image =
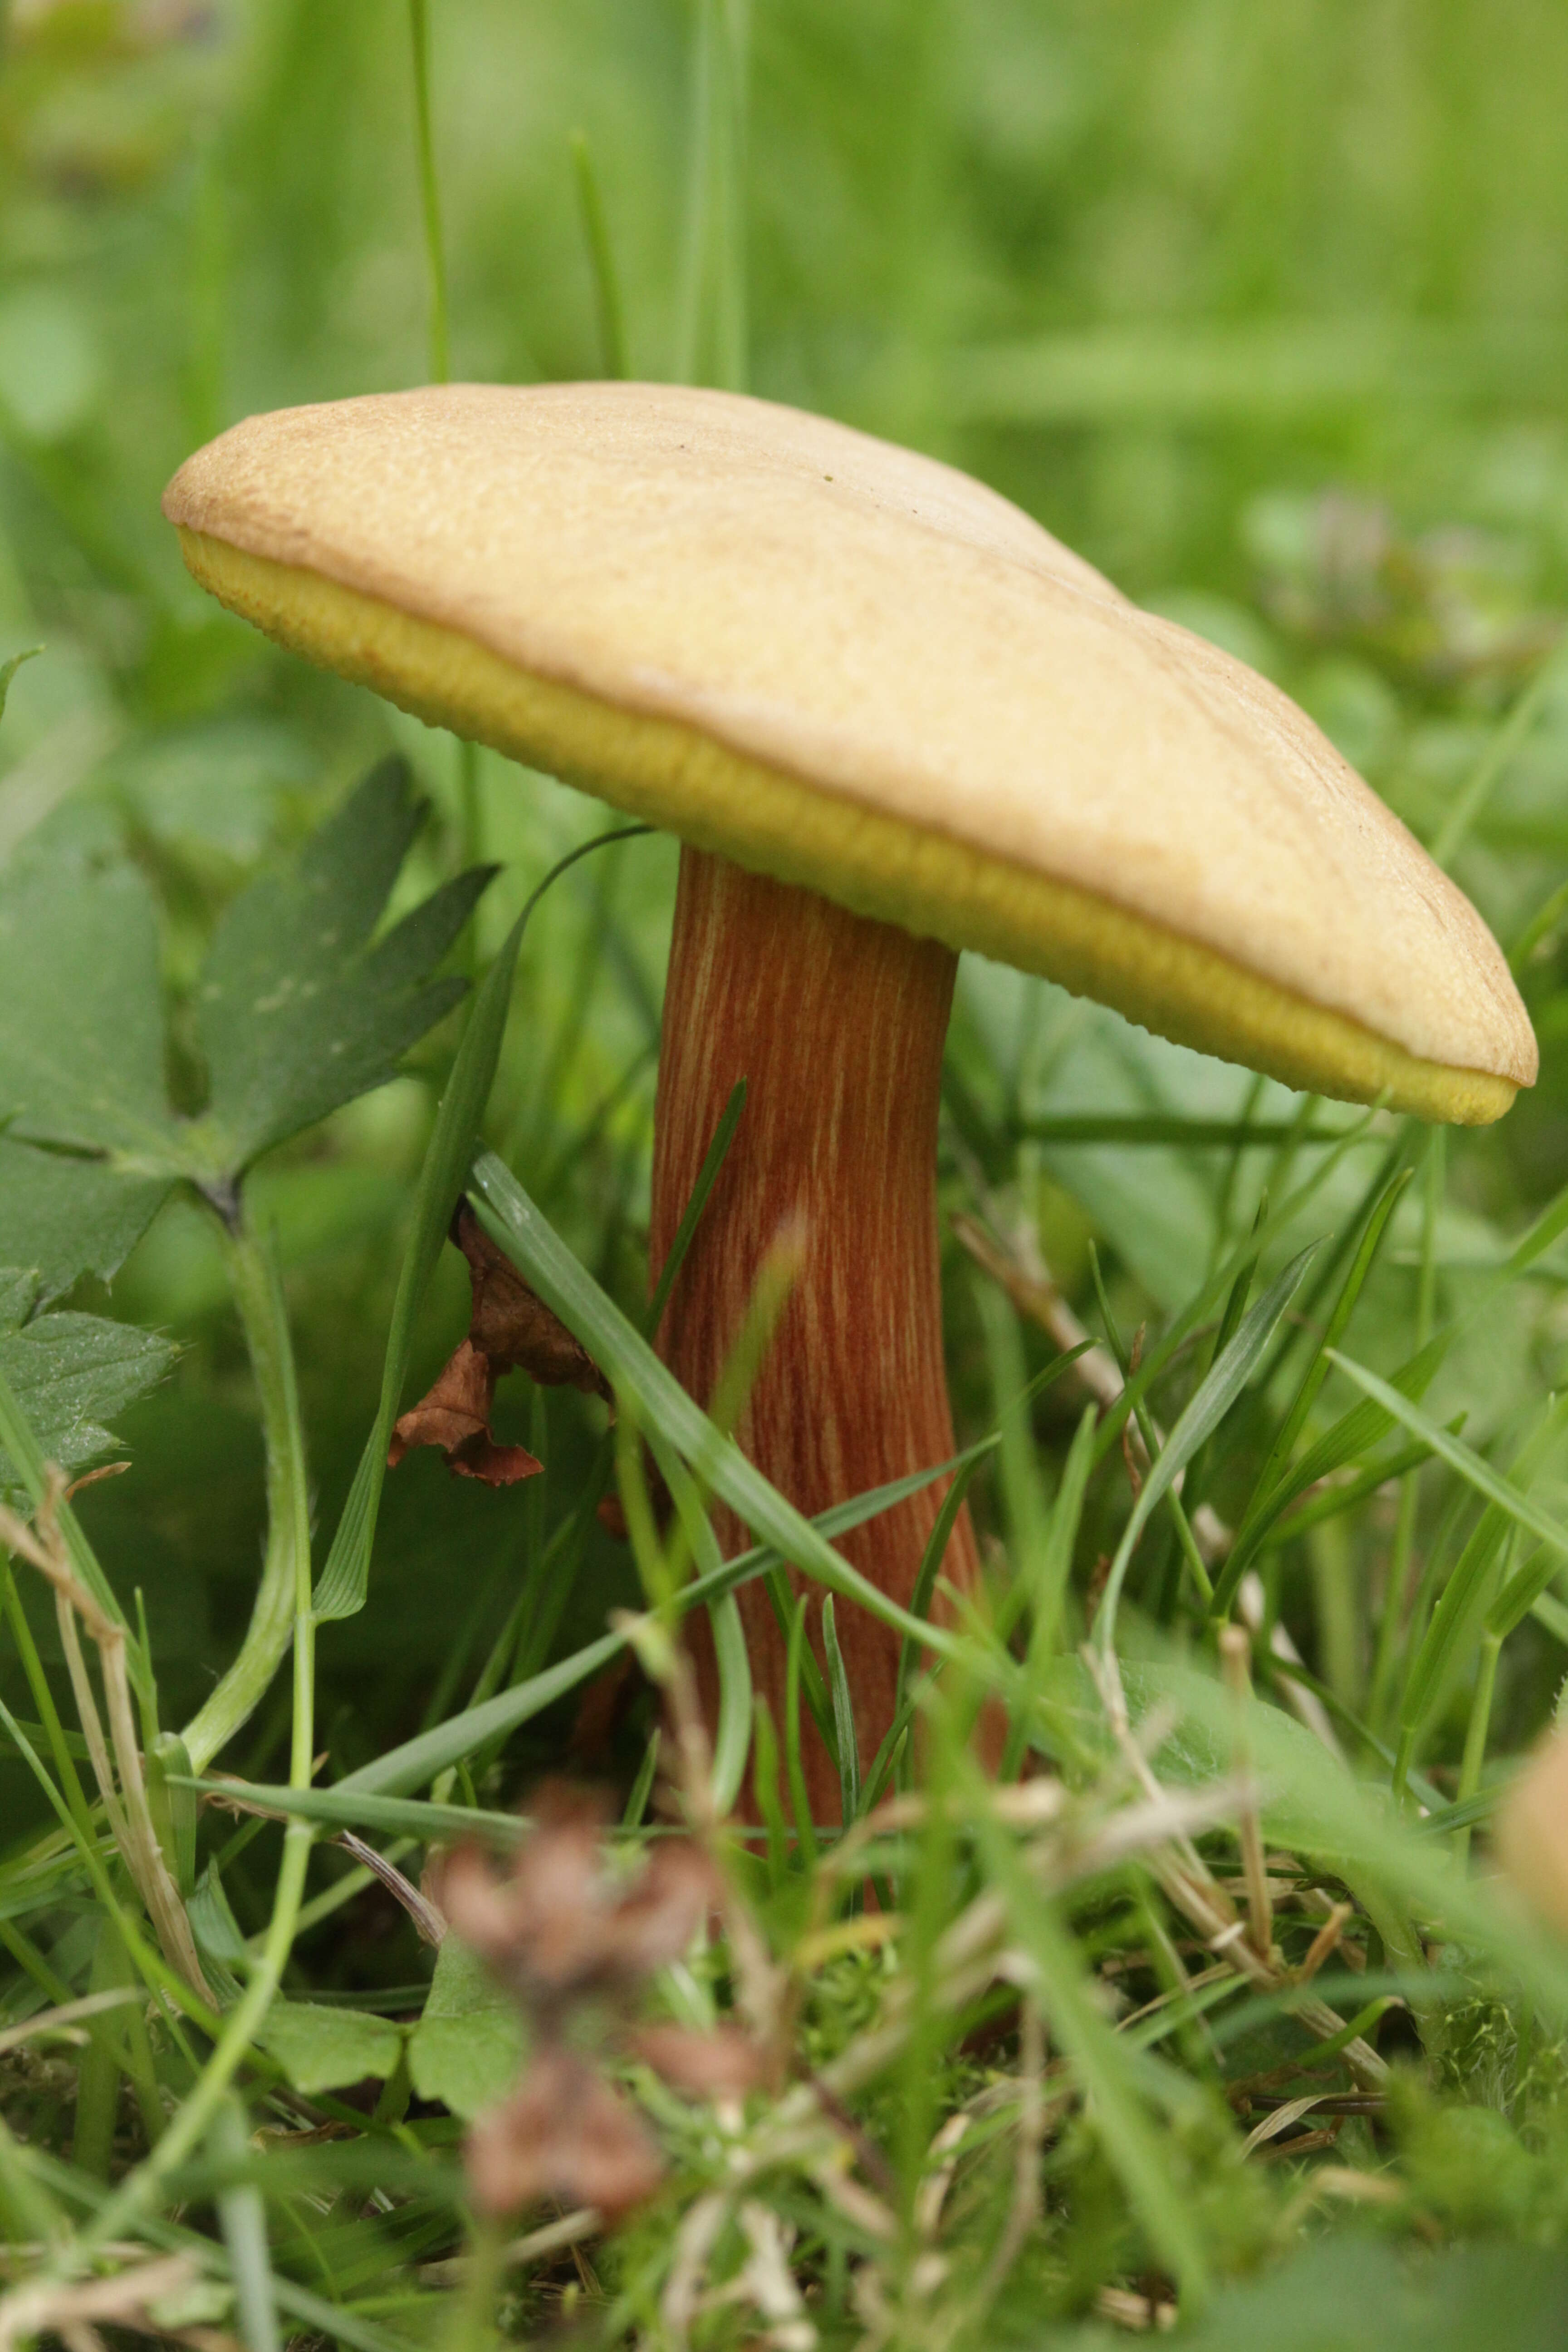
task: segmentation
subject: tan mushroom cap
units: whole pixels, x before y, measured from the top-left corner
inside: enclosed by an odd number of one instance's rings
[[[1047,976],[1172,1037],[1313,1090],[1472,1124],[1496,1118],[1537,1072],[1535,1038],[1500,950],[1472,907],[1305,716],[1268,681],[1178,626],[1149,617],[1012,505],[957,471],[821,419],[746,397],[667,386],[601,383],[524,388],[453,385],[279,412],[243,422],[185,463],[164,499],[195,578],[274,638],[419,714],[574,782],[691,842],[909,929]]]
[[[1525,1896],[1531,1908],[1561,1935],[1568,1937],[1568,1735],[1559,1731],[1542,1743],[1510,1789],[1498,1815],[1493,1842],[1506,1874]]]

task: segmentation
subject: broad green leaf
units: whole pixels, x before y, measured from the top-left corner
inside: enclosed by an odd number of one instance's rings
[[[275,2000],[258,2038],[262,2047],[278,2062],[294,2088],[305,2095],[350,2086],[368,2078],[385,2079],[395,2067],[404,2038],[395,2025],[385,2019],[350,2009]]]
[[[1229,2287],[1180,2338],[1185,2352],[1478,2352],[1488,2345],[1515,2352],[1555,2352],[1568,2338],[1568,2257],[1559,2248],[1488,2242],[1413,2252],[1405,2245],[1340,2231],[1263,2275]],[[1477,2129],[1496,2131],[1501,2151],[1511,2158],[1518,2146],[1500,2118],[1475,2110]]]
[[[179,1139],[165,1098],[163,1021],[155,912],[149,888],[138,871],[128,864],[100,865],[67,853],[0,885],[0,1118],[16,1136],[93,1151],[122,1152],[147,1171],[174,1173],[179,1163]]]
[[[68,1312],[35,1314],[38,1287],[34,1275],[0,1269],[0,1370],[30,1428],[39,1454],[68,1471],[79,1469],[116,1446],[107,1423],[166,1374],[175,1356],[172,1345],[155,1335],[93,1316]],[[25,1466],[0,1452],[0,1489],[13,1489],[25,1483]]]
[[[218,929],[198,990],[198,1028],[211,1084],[207,1112],[192,1123],[168,1108],[164,1072],[165,1038],[155,907],[138,870],[66,848],[0,882],[0,1262],[35,1267],[51,1296],[86,1271],[111,1275],[176,1179],[230,1183],[261,1151],[394,1076],[401,1055],[454,1003],[465,982],[429,978],[467,919],[489,872],[477,869],[432,896],[377,943],[371,939],[419,818],[405,767],[395,761],[375,771],[282,873],[265,876],[233,901]],[[88,1158],[37,1155],[27,1145],[48,1144]]]
[[[377,943],[372,937],[418,825],[420,812],[405,761],[384,761],[310,839],[289,867],[254,881],[225,911],[196,992],[198,1035],[209,1071],[210,1098],[198,1133],[215,1171],[232,1177],[271,1147],[394,1076],[401,1057],[457,1002],[466,985],[460,979],[431,980],[494,870],[475,868],[431,897]]]
[[[409,2073],[416,2093],[422,2098],[440,2101],[465,2121],[505,2095],[519,2074],[529,2044],[518,2005],[501,1990],[479,1958],[453,1933],[441,1945],[426,2006],[409,2044]]]
[[[40,1294],[46,1300],[68,1288],[84,1273],[109,1282],[150,1223],[171,1187],[168,1176],[129,1174],[113,1161],[45,1150],[0,1136],[0,1263],[33,1269],[38,1278]]]

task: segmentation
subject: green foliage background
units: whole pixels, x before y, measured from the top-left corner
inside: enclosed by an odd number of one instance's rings
[[[1236,650],[1292,691],[1458,877],[1512,950],[1543,1047],[1542,1083],[1500,1128],[1418,1163],[1346,1345],[1382,1372],[1470,1304],[1568,1174],[1568,928],[1552,900],[1568,869],[1568,668],[1552,663],[1568,593],[1568,13],[1546,0],[752,0],[743,209],[707,201],[690,88],[697,5],[660,0],[431,0],[433,108],[455,376],[523,381],[600,374],[611,362],[571,147],[582,131],[602,199],[632,373],[736,381],[933,451],[992,480],[1140,598]],[[138,868],[156,892],[172,1100],[197,1108],[204,1081],[193,988],[224,908],[391,750],[408,756],[434,808],[393,896],[401,915],[478,856],[500,864],[464,954],[482,967],[545,870],[605,821],[580,795],[481,753],[472,781],[452,742],[273,651],[196,592],[157,512],[163,481],[192,446],[249,411],[423,381],[431,335],[405,8],[391,0],[11,0],[0,77],[0,656],[43,644],[14,680],[0,740],[0,875],[52,859]],[[1020,1218],[1094,1329],[1093,1240],[1121,1334],[1180,1309],[1270,1198],[1317,1165],[1317,1145],[1224,1148],[1071,1138],[1072,1118],[1290,1121],[1296,1100],[968,958],[953,1030],[943,1203]],[[142,1595],[165,1723],[184,1720],[233,1655],[248,1613],[267,1523],[258,1410],[217,1238],[196,1204],[166,1205],[110,1289],[89,1275],[65,1303],[163,1333],[179,1350],[170,1376],[117,1419],[132,1471],[82,1497],[81,1517],[128,1609]],[[673,846],[637,840],[584,862],[546,898],[525,939],[486,1138],[624,1310],[643,1297],[647,1167]],[[515,1384],[506,1429],[546,1458],[546,1479],[500,1497],[416,1457],[387,1486],[365,1612],[321,1633],[317,1732],[335,1780],[462,1704],[529,1561],[574,1508],[596,1444],[588,1407]],[[252,1183],[258,1224],[277,1223],[320,1529],[331,1535],[373,1417],[412,1192],[458,1024],[418,1043],[405,1075],[267,1158]],[[1464,1486],[1436,1468],[1277,1556],[1278,1611],[1332,1697],[1391,1733],[1404,1621],[1378,1678],[1390,1571],[1451,1560]],[[1558,1244],[1463,1328],[1422,1408],[1505,1467],[1564,1372],[1566,1258]],[[1050,1346],[1001,1308],[943,1230],[960,1439],[980,1438]],[[385,1902],[361,1898],[303,1940],[294,1985],[371,2000],[420,1975],[418,1948]],[[1536,2176],[1478,2219],[1479,2177],[1415,2103],[1408,2126],[1443,2231],[1561,2239],[1563,2219]],[[1015,1548],[1057,1487],[1079,1403],[1067,1383],[973,1490],[984,1525]],[[1500,1768],[1549,1720],[1565,1665],[1548,1606],[1503,1646],[1491,1729]],[[626,1551],[595,1530],[562,1608],[555,1651],[589,1640],[637,1590]],[[1474,1637],[1458,1650],[1423,1736],[1422,1766],[1451,1795],[1476,1675]],[[1089,2162],[1078,2180],[1077,2308],[1118,2266],[1114,2189]],[[1210,1478],[1221,1516],[1240,1513],[1271,1433],[1261,1400],[1239,1412]],[[432,1372],[461,1328],[465,1282],[449,1252],[416,1325],[412,1380]],[[255,1781],[285,1778],[287,1677],[224,1760]],[[265,1924],[278,1855],[270,1832],[237,1854],[225,1882],[245,1933]],[[1352,1216],[1373,1164],[1364,1152],[1333,1174],[1279,1253]],[[570,1732],[570,1705],[527,1727],[488,1790],[505,1802]],[[1075,1582],[1119,1539],[1127,1492],[1109,1475],[1090,1486]],[[26,1766],[0,1748],[0,1809],[9,1843],[44,1818]],[[1268,2333],[1240,2304],[1194,2343]],[[1563,1517],[1568,1475],[1550,1454],[1533,1494]],[[647,1727],[634,1721],[606,1763],[629,1778]],[[59,1660],[53,1612],[27,1600],[46,1659]],[[1446,2087],[1477,2104],[1460,2043]],[[27,1712],[8,1646],[0,1693]]]

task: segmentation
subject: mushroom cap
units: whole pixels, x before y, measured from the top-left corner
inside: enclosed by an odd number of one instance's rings
[[[659,385],[597,383],[521,388],[457,384],[283,411],[246,420],[186,461],[164,497],[195,576],[281,643],[432,720],[571,781],[695,844],[957,948],[972,948],[1104,1001],[1163,1034],[1317,1091],[1468,1123],[1496,1118],[1537,1072],[1535,1039],[1503,957],[1475,909],[1299,709],[1256,673],[1177,625],[1147,615],[1015,507],[956,470],[820,418],[737,394]]]
[[[1493,1842],[1507,1876],[1526,1898],[1533,1911],[1561,1935],[1568,1937],[1568,1733],[1556,1732],[1542,1742],[1506,1794],[1496,1822]]]

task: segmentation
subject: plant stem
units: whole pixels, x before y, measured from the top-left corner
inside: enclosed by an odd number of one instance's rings
[[[269,1685],[291,1639],[300,1575],[309,1589],[310,1530],[307,1469],[294,1363],[274,1234],[258,1234],[243,1203],[237,1225],[224,1230],[224,1254],[229,1280],[246,1338],[260,1406],[267,1462],[268,1540],[260,1582],[244,1643],[230,1668],[183,1734],[195,1773],[200,1774],[255,1710]]]
[[[0,1596],[40,1719],[70,1815],[81,1837],[90,1843],[95,1833],[91,1815],[20,1597],[6,1555],[0,1551]]]
[[[439,191],[435,162],[430,91],[428,23],[426,0],[409,0],[411,39],[420,192],[429,282],[429,365],[432,383],[447,383],[450,375],[448,313]]]
[[[1476,1678],[1456,1799],[1457,1803],[1465,1804],[1478,1793],[1487,1744],[1502,1636],[1489,1630],[1480,1638]],[[1455,1832],[1455,1856],[1462,1867],[1467,1863],[1471,1832],[1468,1825]]]
[[[205,2068],[158,2145],[100,2209],[93,2225],[79,2238],[72,2259],[79,2268],[99,2247],[126,2233],[154,2203],[160,2183],[199,2146],[246,2057],[280,1983],[297,1934],[314,1830],[307,1822],[291,1821],[287,1829],[270,1920],[260,1959],[240,2000],[228,2014]],[[312,1612],[309,1542],[293,1547],[290,1596],[293,1614],[294,1701],[289,1785],[299,1790],[310,1786],[314,1746],[314,1622]],[[276,1258],[268,1252],[262,1262],[270,1266],[276,1290]],[[292,1365],[288,1383],[292,1402]]]

